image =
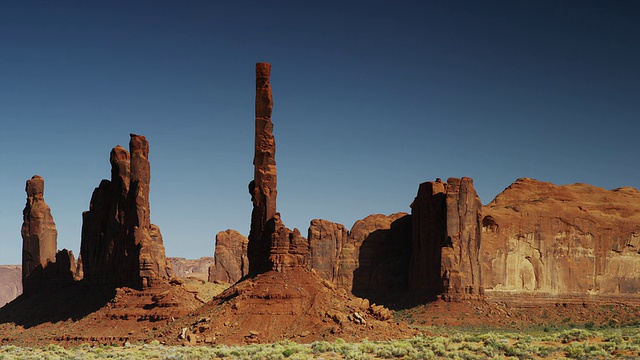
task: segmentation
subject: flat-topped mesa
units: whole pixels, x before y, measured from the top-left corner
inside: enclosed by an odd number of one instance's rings
[[[110,156],[111,170],[111,181],[103,180],[93,193],[89,211],[83,213],[83,223],[81,249],[85,282],[91,285],[104,286],[128,286],[138,288],[145,288],[167,279],[171,276],[170,264],[166,258],[161,234],[158,227],[150,223],[149,189],[150,181],[150,165],[148,160],[149,144],[144,136],[131,134],[130,153],[119,145],[112,149]]]
[[[439,179],[435,181],[421,184],[417,196],[412,205],[413,235],[412,256],[409,269],[409,289],[418,296],[432,295],[441,295],[446,301],[457,301],[465,299],[478,299],[483,296],[479,258],[482,226],[481,221],[482,206],[473,186],[473,179],[463,177],[462,179],[449,178],[446,184]]]
[[[276,149],[271,118],[273,103],[270,81],[270,73],[271,65],[267,63],[256,63],[255,132],[254,179],[250,182],[249,187],[253,206],[248,247],[249,273],[254,275],[271,270],[284,270],[289,267],[298,266],[306,266],[308,259],[308,248],[306,239],[300,236],[299,232],[295,228],[292,232],[282,224],[276,210],[277,186],[277,179],[275,155]]]
[[[26,182],[27,201],[23,213],[23,221],[21,232],[23,243],[22,266],[22,279],[24,292],[27,293],[38,287],[42,279],[42,272],[50,263],[55,263],[57,244],[57,230],[49,207],[44,200],[44,179],[38,175],[34,175],[31,179]]]

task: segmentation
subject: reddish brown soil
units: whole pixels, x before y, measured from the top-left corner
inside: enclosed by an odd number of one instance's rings
[[[76,345],[84,343],[95,344],[122,344],[126,342],[148,341],[157,337],[159,329],[176,319],[184,316],[202,305],[204,301],[198,300],[196,291],[183,284],[168,284],[143,291],[126,288],[120,288],[113,291],[97,292],[90,292],[85,289],[77,287],[37,294],[27,297],[22,295],[0,310],[0,343],[24,346],[39,346],[51,343],[60,343],[64,345]]]
[[[0,344],[12,344],[20,346],[41,346],[52,343],[70,346],[82,344],[117,344],[158,341],[168,344],[184,344],[205,345],[219,343],[230,344],[265,343],[286,339],[306,343],[318,340],[380,340],[411,337],[420,332],[429,333],[448,326],[485,329],[516,329],[568,327],[573,325],[592,326],[617,326],[636,323],[640,317],[640,300],[635,298],[549,298],[539,299],[528,297],[494,298],[490,296],[484,301],[445,302],[440,300],[394,312],[395,317],[385,321],[376,319],[366,302],[332,286],[313,273],[301,268],[285,272],[269,272],[238,283],[204,305],[206,288],[195,289],[202,283],[170,284],[143,291],[123,288],[110,292],[88,294],[85,289],[74,288],[27,298],[20,297],[0,310]],[[354,318],[356,312],[365,319],[364,325]]]
[[[571,298],[543,299],[508,297],[493,298],[489,297],[484,301],[446,302],[439,300],[405,310],[395,311],[395,321],[404,321],[417,328],[436,326],[447,326],[473,328],[518,329],[545,329],[562,328],[576,326],[617,326],[633,324],[637,324],[640,317],[640,299],[631,297],[625,298],[608,297],[590,298]]]
[[[340,338],[350,341],[365,339],[378,340],[412,336],[418,333],[409,328],[406,323],[396,323],[390,319],[385,321],[379,320],[371,311],[369,303],[337,289],[314,273],[300,268],[294,268],[285,272],[271,271],[241,282],[221,294],[211,302],[176,323],[181,328],[187,329],[186,334],[191,343],[215,343],[236,344],[260,342],[265,343],[288,339],[304,343],[320,340],[333,340]],[[174,327],[168,328],[167,338],[177,334]],[[357,320],[358,315],[364,318],[364,322]]]

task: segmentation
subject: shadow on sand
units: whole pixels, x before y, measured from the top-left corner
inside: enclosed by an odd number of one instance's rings
[[[28,328],[49,322],[53,323],[61,321],[81,319],[105,306],[115,295],[115,289],[96,289],[87,287],[78,282],[64,287],[54,288],[45,288],[26,294],[22,294],[11,302],[0,308],[0,324],[11,323]]]

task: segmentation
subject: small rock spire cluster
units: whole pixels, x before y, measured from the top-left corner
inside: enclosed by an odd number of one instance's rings
[[[170,263],[166,259],[160,228],[150,223],[149,190],[150,181],[149,146],[145,136],[130,134],[129,152],[119,145],[112,149],[110,156],[111,170],[111,180],[103,180],[93,193],[90,205],[90,210],[83,213],[83,221],[81,251],[85,282],[92,285],[127,286],[138,288],[150,287],[156,282],[168,279],[171,275]]]

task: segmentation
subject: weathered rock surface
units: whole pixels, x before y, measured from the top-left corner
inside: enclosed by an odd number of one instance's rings
[[[70,251],[64,250],[57,252],[57,230],[49,207],[44,200],[44,179],[35,174],[31,179],[26,182],[27,202],[23,214],[23,222],[21,232],[23,240],[22,269],[22,287],[24,292],[28,294],[37,290],[45,290],[51,287],[65,286],[74,281],[75,265],[75,260],[73,255]]]
[[[338,260],[348,239],[348,231],[344,225],[320,219],[315,219],[311,221],[308,231],[308,236],[310,255],[310,267],[314,270],[324,279],[336,283],[339,272],[339,265]]]
[[[22,292],[22,268],[18,265],[10,266],[12,265],[4,265],[0,267],[0,307],[1,307],[18,297]]]
[[[277,179],[275,155],[276,149],[271,118],[273,103],[270,81],[270,73],[271,65],[267,63],[256,63],[255,131],[254,178],[249,185],[249,189],[253,206],[248,247],[249,271],[252,275],[272,270],[283,271],[294,266],[305,266],[308,262],[308,243],[300,234],[297,229],[291,230],[285,227],[276,211],[277,185]]]
[[[233,284],[248,274],[249,264],[247,253],[248,238],[244,236],[235,230],[228,229],[228,230],[220,232],[216,235],[216,241],[214,257],[214,262],[209,268],[208,281],[212,282],[217,281],[229,283]]]
[[[207,281],[209,274],[209,268],[214,264],[214,257],[202,257],[198,259],[192,259],[169,257],[168,259],[171,265],[173,276],[185,279],[190,277],[200,280]]]
[[[23,211],[23,222],[21,231],[23,242],[22,267],[22,279],[25,292],[28,292],[40,286],[43,271],[50,263],[54,263],[57,249],[57,230],[49,207],[44,200],[44,180],[41,176],[35,175],[30,179],[26,183],[27,202]]]
[[[166,258],[161,234],[158,227],[150,223],[149,193],[150,177],[150,167],[148,159],[149,146],[145,136],[131,134],[130,153],[120,146],[115,147],[111,152],[110,158],[111,166],[111,180],[103,180],[93,193],[89,211],[83,213],[83,223],[81,249],[82,263],[85,281],[93,285],[128,286],[136,288],[143,288],[168,279],[171,275],[170,265]]]
[[[407,274],[411,248],[411,225],[410,216],[405,213],[397,213],[390,215],[374,214],[356,222],[349,233],[343,225],[323,220],[312,220],[308,233],[311,258],[310,267],[324,279],[360,297],[365,297],[377,302],[386,302],[407,290]]]
[[[558,186],[551,183],[523,178],[512,184],[483,209],[481,261],[483,268],[483,285],[495,295],[514,291],[535,294],[639,294],[640,288],[640,192],[632,188],[622,188],[610,190],[584,184]]]
[[[409,288],[417,295],[441,294],[445,300],[458,300],[478,298],[482,296],[481,271],[479,260],[481,240],[481,224],[482,206],[473,186],[472,178],[449,178],[446,184],[439,180],[421,184],[417,196],[412,205],[413,227],[413,239],[411,261],[409,273]]]

